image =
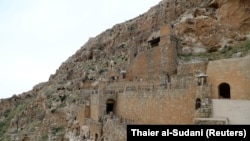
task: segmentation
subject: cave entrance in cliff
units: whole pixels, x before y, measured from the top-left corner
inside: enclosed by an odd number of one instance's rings
[[[112,99],[108,99],[106,103],[106,114],[114,113],[114,107],[115,101]]]
[[[219,98],[226,98],[230,99],[231,95],[230,97],[231,94],[230,93],[230,85],[227,83],[221,83],[219,86]]]

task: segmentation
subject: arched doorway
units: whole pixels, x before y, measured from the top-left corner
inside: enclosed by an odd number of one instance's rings
[[[115,101],[112,99],[108,99],[106,103],[106,114],[108,114],[112,112],[113,114],[114,112],[114,107]]]
[[[219,98],[229,98],[229,100],[231,96],[230,91],[230,85],[227,83],[221,83],[219,86]]]
[[[95,137],[95,141],[99,140],[98,139],[98,134],[96,132]]]

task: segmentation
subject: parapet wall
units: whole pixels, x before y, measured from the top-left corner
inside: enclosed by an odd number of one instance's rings
[[[177,68],[177,75],[183,75],[181,76],[186,75],[195,74],[197,70],[198,71],[205,73],[207,68],[207,64],[209,63],[205,62],[200,62],[198,63],[193,63],[179,64]]]

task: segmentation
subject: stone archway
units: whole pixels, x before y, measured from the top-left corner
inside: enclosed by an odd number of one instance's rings
[[[231,97],[230,89],[230,85],[227,83],[221,83],[218,88],[219,90],[219,98],[226,98],[230,99]]]

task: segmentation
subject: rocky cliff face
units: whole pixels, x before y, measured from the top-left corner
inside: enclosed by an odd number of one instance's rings
[[[77,136],[85,134],[81,119],[87,116],[83,107],[89,104],[90,95],[94,93],[94,89],[100,87],[101,80],[105,80],[109,82],[113,82],[122,77],[122,73],[127,71],[136,55],[137,51],[137,47],[148,47],[148,38],[155,32],[159,31],[161,27],[168,25],[172,28],[174,36],[179,39],[180,44],[177,50],[180,55],[184,54],[193,55],[216,52],[224,48],[250,39],[250,0],[163,0],[157,5],[152,7],[145,13],[135,18],[123,23],[117,24],[96,36],[92,38],[64,62],[63,62],[54,75],[53,73],[47,82],[43,82],[33,87],[33,89],[24,93],[0,101],[0,139],[13,140],[16,138],[23,139],[43,140],[54,139],[60,140],[67,139],[75,139]],[[131,77],[119,81],[134,81]],[[182,61],[180,57],[178,61]]]
[[[182,48],[184,52],[192,52],[196,53],[207,52],[213,52],[223,48],[224,46],[229,45],[235,43],[239,41],[243,41],[249,38],[249,1],[241,1],[225,0],[227,1],[219,0],[214,0],[210,1],[206,5],[188,10],[183,13],[179,18],[175,24],[176,34],[178,37],[182,39],[183,43],[183,48]]]

